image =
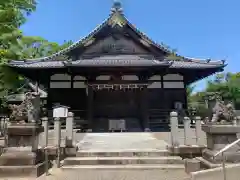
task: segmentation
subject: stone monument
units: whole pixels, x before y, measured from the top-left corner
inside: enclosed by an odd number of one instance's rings
[[[206,122],[206,124],[202,125],[202,129],[205,133],[206,131],[207,141],[207,147],[203,152],[203,158],[208,161],[212,163],[220,163],[224,160],[222,159],[225,158],[226,162],[232,163],[236,162],[240,162],[240,154],[238,151],[239,147],[232,148],[225,152],[223,157],[220,155],[216,157],[212,158],[216,153],[227,145],[233,143],[236,139],[237,141],[237,134],[240,133],[240,126],[236,125],[234,122],[236,117],[234,108],[232,104],[233,103],[228,103],[226,106],[223,101],[217,100],[214,108],[213,109],[213,116],[210,122]]]
[[[38,142],[39,134],[43,132],[43,128],[38,124],[39,120],[40,100],[37,93],[27,93],[23,102],[19,105],[12,105],[11,107],[12,113],[10,117],[10,121],[7,128],[7,138],[6,147],[3,153],[0,157],[0,177],[17,176],[31,176],[36,177],[43,173],[44,169],[43,156],[38,146]]]

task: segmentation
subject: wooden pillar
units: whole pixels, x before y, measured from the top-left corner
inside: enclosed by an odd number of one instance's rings
[[[93,89],[92,87],[88,85],[87,102],[88,100],[87,105],[87,111],[88,127],[88,131],[92,131],[93,127]]]
[[[147,89],[148,91],[147,86],[145,86],[142,91],[141,94],[141,99],[142,99],[141,103],[142,111],[142,115],[143,125],[144,131],[150,131],[149,126],[149,121],[148,106],[147,91]]]

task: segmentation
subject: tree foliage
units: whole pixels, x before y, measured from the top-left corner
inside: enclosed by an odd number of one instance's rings
[[[192,102],[204,102],[207,97],[208,99],[212,96],[217,93],[218,94],[222,97],[223,100],[228,101],[232,101],[236,107],[236,108],[240,108],[240,73],[218,73],[220,74],[216,74],[213,79],[206,82],[206,89],[201,92],[196,93],[190,96]]]
[[[36,8],[36,1],[34,0],[28,1],[30,0],[1,0],[0,3],[0,97],[1,97],[8,93],[9,90],[14,88],[18,81],[18,75],[15,73],[9,70],[9,68],[5,68],[4,64],[10,59],[17,59],[21,58],[21,43],[22,33],[19,28],[22,24],[26,22],[26,16],[31,14]]]
[[[18,91],[19,89],[25,82],[18,74],[4,65],[10,60],[29,59],[39,58],[50,55],[68,46],[73,43],[71,41],[67,42],[67,41],[62,45],[52,42],[47,41],[43,38],[35,36],[34,37],[24,36],[23,35],[19,28],[26,22],[28,15],[35,11],[37,5],[36,0],[1,0],[0,3],[0,99],[1,99],[10,93]]]

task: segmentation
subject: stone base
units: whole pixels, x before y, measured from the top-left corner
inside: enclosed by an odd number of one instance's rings
[[[223,159],[222,155],[221,154],[216,157],[213,158],[213,156],[219,151],[213,151],[209,149],[205,149],[204,151],[203,149],[202,157],[208,161],[215,164],[222,163]],[[224,157],[226,162],[229,163],[239,163],[240,161],[240,152],[233,152],[229,151],[231,152],[226,151],[225,153],[224,151]]]
[[[40,176],[44,173],[45,173],[45,163],[39,163],[39,164],[31,166],[0,166],[0,178],[13,177],[31,177],[36,178]]]
[[[201,170],[201,162],[199,160],[195,159],[185,159],[184,163],[185,167],[185,172],[189,174],[189,173],[199,171]]]
[[[213,156],[223,148],[237,140],[237,135],[240,131],[240,126],[231,125],[227,125],[221,124],[222,125],[214,124],[208,124],[202,126],[202,131],[206,132],[207,138],[207,148],[203,150],[203,158],[208,161],[215,164],[220,163],[224,160],[223,159],[222,155],[219,155],[216,157]],[[226,162],[231,163],[233,163],[240,162],[240,152],[238,152],[239,147],[240,146],[236,145],[235,146],[227,150],[224,154]]]
[[[227,145],[237,140],[237,134],[240,133],[240,126],[228,125],[203,125],[202,128],[202,130],[206,133],[207,137],[207,148],[214,151],[217,150],[219,150],[223,148]]]
[[[40,152],[34,153],[36,152],[20,151],[6,151],[8,152],[4,152],[0,157],[0,166],[17,166],[24,165],[22,166],[31,165],[35,165],[43,161],[44,159],[44,155]]]
[[[180,145],[182,146],[174,147],[171,146],[167,147],[167,148],[172,155],[175,155],[180,156],[184,158],[192,158],[197,157],[202,155],[202,151],[207,147],[203,146],[192,146]]]

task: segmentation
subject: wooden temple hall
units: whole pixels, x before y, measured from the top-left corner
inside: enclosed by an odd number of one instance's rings
[[[30,79],[44,85],[48,93],[46,106],[50,110],[52,110],[53,105],[57,103],[70,107],[70,111],[74,112],[75,118],[75,122],[95,131],[123,130],[130,131],[157,131],[167,126],[169,121],[168,118],[170,111],[177,109],[187,109],[187,102],[186,87],[190,84],[222,70],[225,66],[224,61],[199,60],[182,57],[171,59],[171,52],[153,41],[133,25],[129,21],[124,15],[121,3],[115,2],[111,10],[109,17],[100,25],[93,30],[89,35],[66,48],[48,57],[18,61],[11,61],[8,65],[16,71]]]

